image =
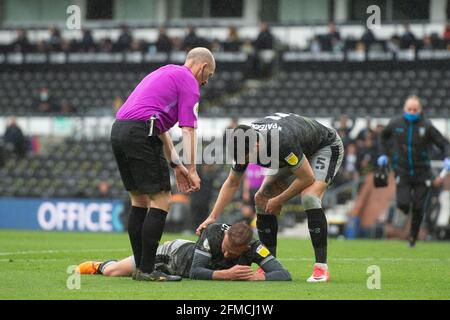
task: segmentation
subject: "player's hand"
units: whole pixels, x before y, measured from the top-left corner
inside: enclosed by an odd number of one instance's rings
[[[228,268],[229,279],[232,280],[251,280],[253,275],[253,272],[250,266],[240,265],[236,265],[229,269]]]
[[[199,176],[198,175],[197,171],[190,171],[189,173],[190,191],[193,192],[199,191],[200,189],[201,180]]]
[[[178,165],[174,170],[174,172],[178,190],[183,193],[189,193],[191,188],[190,186],[189,173],[187,169],[182,165]]]
[[[199,237],[200,236],[204,229],[209,225],[215,222],[216,220],[216,219],[212,217],[208,217],[204,222],[200,224],[200,226],[196,229],[196,233]]]
[[[265,279],[265,273],[256,272],[255,271],[252,275],[251,279],[248,280],[252,281],[264,281]]]
[[[276,198],[269,199],[266,206],[265,211],[267,213],[273,215],[279,215],[281,211],[282,207],[282,203],[275,197]]]

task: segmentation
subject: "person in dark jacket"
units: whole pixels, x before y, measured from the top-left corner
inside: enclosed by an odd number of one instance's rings
[[[412,220],[409,241],[410,247],[414,247],[416,242],[427,203],[428,198],[433,177],[431,169],[429,153],[432,145],[437,146],[445,155],[444,166],[446,170],[450,170],[450,143],[443,136],[424,115],[422,111],[422,105],[418,96],[409,96],[405,103],[403,116],[392,119],[386,127],[381,133],[381,154],[377,160],[378,166],[387,166],[390,158],[392,167],[395,173],[397,188],[397,207],[407,215],[412,208]]]

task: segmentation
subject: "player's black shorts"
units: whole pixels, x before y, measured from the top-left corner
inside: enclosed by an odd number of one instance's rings
[[[111,140],[112,148],[120,173],[123,183],[127,191],[136,191],[142,194],[150,194],[157,193],[161,191],[170,191],[170,177],[168,165],[163,152],[163,144],[155,132],[153,136],[148,136],[149,130],[149,126],[148,122],[142,121],[120,120],[116,120],[112,127],[111,134]]]

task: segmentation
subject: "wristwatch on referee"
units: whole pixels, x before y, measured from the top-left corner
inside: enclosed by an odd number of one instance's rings
[[[174,162],[175,161],[170,161],[169,163],[170,167],[174,169],[178,167],[181,163],[179,159],[177,160]]]

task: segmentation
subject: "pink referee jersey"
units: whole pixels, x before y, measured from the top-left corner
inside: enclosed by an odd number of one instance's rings
[[[178,122],[180,127],[186,126],[196,128],[197,126],[198,108],[200,96],[200,89],[197,81],[189,68],[185,66],[173,65],[166,65],[156,70],[145,77],[134,90],[117,113],[116,119],[121,120],[140,120],[144,121],[149,120],[151,116],[157,116],[156,125],[160,133],[166,132]]]

